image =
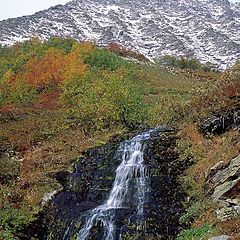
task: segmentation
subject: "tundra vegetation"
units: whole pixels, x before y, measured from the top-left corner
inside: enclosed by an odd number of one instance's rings
[[[239,107],[240,74],[240,63],[223,72],[212,71],[210,64],[204,65],[195,60],[179,59],[168,56],[152,64],[142,55],[126,49],[112,42],[107,49],[98,48],[91,42],[81,42],[71,39],[52,38],[44,42],[34,38],[28,41],[9,47],[0,46],[0,212],[0,239],[12,239],[20,234],[21,229],[35,219],[36,215],[42,208],[42,200],[45,194],[61,187],[52,176],[61,170],[70,171],[73,162],[88,148],[106,143],[112,136],[133,130],[162,125],[169,125],[180,129],[179,134],[178,148],[183,164],[191,159],[193,163],[180,180],[189,196],[189,200],[186,204],[186,214],[181,217],[182,224],[190,229],[182,232],[177,239],[204,239],[217,233],[234,235],[240,227],[239,219],[233,219],[223,223],[218,222],[215,215],[215,206],[207,200],[204,191],[204,174],[213,165],[221,160],[227,162],[239,153],[239,131],[231,130],[221,135],[206,137],[198,130],[199,123],[216,112]]]

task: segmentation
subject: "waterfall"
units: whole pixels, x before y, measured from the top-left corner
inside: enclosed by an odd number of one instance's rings
[[[144,205],[147,200],[147,193],[149,190],[149,186],[148,171],[147,166],[144,165],[144,158],[143,154],[144,148],[144,140],[147,140],[150,136],[151,131],[140,134],[134,137],[130,140],[121,143],[117,151],[119,157],[121,157],[121,163],[118,167],[116,171],[116,176],[110,193],[108,198],[105,203],[87,212],[84,216],[84,224],[78,234],[77,239],[79,240],[83,240],[87,239],[90,233],[91,229],[99,223],[101,224],[104,230],[103,240],[116,240],[116,228],[114,220],[115,216],[115,212],[117,209],[126,208],[129,198],[133,198],[135,201],[136,214],[139,216],[139,225],[141,225],[141,217],[144,213]],[[130,186],[130,181],[134,181],[134,187]],[[132,189],[134,189],[134,196],[132,196]]]
[[[57,178],[63,181],[63,190],[57,193],[34,224],[22,232],[23,236],[29,239],[34,236],[39,239],[77,240],[98,240],[155,239],[176,239],[181,227],[179,221],[180,216],[185,213],[183,204],[187,198],[178,180],[180,175],[185,171],[189,163],[182,163],[176,151],[176,131],[166,127],[159,127],[136,136],[131,139],[118,144],[119,138],[106,144],[89,149],[75,164],[75,170],[71,173],[63,173]]]

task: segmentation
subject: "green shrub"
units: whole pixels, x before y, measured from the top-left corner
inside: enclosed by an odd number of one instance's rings
[[[209,238],[215,232],[213,228],[209,225],[206,225],[200,228],[194,228],[187,230],[182,231],[179,235],[178,234],[177,240],[204,240]]]
[[[37,96],[37,92],[35,88],[32,86],[26,83],[22,82],[8,83],[2,82],[0,85],[0,105],[7,104],[12,104],[21,106],[26,105],[32,103],[36,100]]]
[[[206,72],[209,72],[213,70],[213,68],[211,64],[209,63],[204,64],[200,63],[201,62],[196,59],[192,58],[185,58],[183,57],[179,58],[169,55],[167,55],[158,60],[158,62],[162,65],[173,67],[181,69],[198,70],[202,70]]]
[[[113,71],[121,68],[125,66],[126,66],[126,61],[124,60],[120,57],[109,51],[105,49],[97,48],[95,48],[92,53],[85,56],[84,61],[90,68],[96,68],[104,70],[108,70]]]
[[[191,206],[187,208],[187,210],[185,214],[181,216],[180,221],[181,224],[190,224],[202,214],[206,207],[203,202],[197,202],[191,205]]]
[[[0,230],[0,239],[7,240],[13,240],[14,238],[14,236],[10,230]]]
[[[37,92],[33,87],[28,84],[24,83],[17,83],[19,84],[15,84],[14,88],[10,93],[9,98],[9,102],[13,104],[20,105],[24,105],[32,103],[36,100]]]
[[[63,38],[57,37],[53,37],[46,41],[45,41],[43,46],[45,50],[49,49],[50,48],[55,48],[63,50],[66,54],[70,53],[74,44],[76,44],[78,41],[74,39],[70,38]]]
[[[79,120],[80,123],[87,129],[100,130],[98,129],[108,128],[117,124],[122,124],[128,127],[136,127],[145,123],[147,115],[146,112],[146,107],[143,100],[143,90],[127,76],[118,71],[110,73],[103,72],[105,73],[94,72],[90,73],[85,77],[75,78],[65,83],[63,87],[63,93],[62,100],[65,105],[70,107],[70,114]]]
[[[22,204],[20,209],[19,206],[20,205],[16,205],[11,201],[17,196],[17,192],[15,191],[14,182],[11,182],[11,187],[8,187],[9,184],[2,185],[0,191],[0,207],[1,205],[0,214],[0,239],[12,240],[16,234],[16,232],[20,230],[25,226],[34,220],[33,214],[29,209],[29,208]]]
[[[158,96],[158,98],[152,102],[151,103],[149,107],[149,125],[153,126],[162,125],[174,125],[178,123],[182,119],[185,106],[185,104],[180,97],[171,96],[163,94],[162,96]]]
[[[0,233],[0,237],[2,236],[6,237],[3,239],[13,239],[12,237],[14,236],[17,231],[21,229],[28,224],[34,219],[30,212],[26,211],[26,209],[22,208],[21,209],[15,208],[9,206],[2,209],[1,208],[0,215],[0,224],[1,228]]]

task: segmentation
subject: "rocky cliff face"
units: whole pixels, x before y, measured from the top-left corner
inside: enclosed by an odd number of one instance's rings
[[[48,38],[51,36],[72,37],[81,40],[91,40],[104,45],[112,41],[117,42],[134,49],[146,55],[151,58],[156,58],[168,54],[180,56],[184,56],[195,57],[204,62],[212,62],[221,68],[225,68],[230,65],[238,58],[240,58],[240,4],[233,4],[226,0],[150,0],[152,1],[140,0],[133,1],[125,0],[121,1],[117,0],[73,0],[63,6],[59,5],[44,11],[39,12],[31,16],[26,16],[14,19],[5,20],[0,22],[0,44],[12,44],[15,42],[24,40],[34,35],[44,39]]]

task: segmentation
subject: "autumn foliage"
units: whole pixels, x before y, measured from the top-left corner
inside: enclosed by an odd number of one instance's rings
[[[22,71],[14,76],[6,77],[10,78],[10,82],[24,82],[34,87],[39,90],[49,87],[57,87],[62,82],[67,79],[72,77],[74,75],[85,75],[86,67],[82,60],[81,55],[79,55],[78,51],[74,51],[66,55],[62,52],[64,51],[53,48],[49,48],[46,52],[43,57],[39,58],[35,57],[31,58],[25,65]]]
[[[85,128],[92,129],[109,128],[111,125],[122,124],[130,126],[140,125],[143,121],[140,116],[144,108],[143,99],[139,98],[141,82],[134,82],[134,76],[133,72],[134,64],[128,62],[107,49],[101,49],[96,47],[93,43],[87,42],[80,42],[70,39],[51,39],[43,43],[34,38],[27,42],[8,48],[1,49],[4,54],[11,53],[7,63],[0,61],[2,65],[7,64],[6,69],[0,76],[0,110],[6,109],[6,106],[27,106],[32,109],[40,109],[44,108],[50,110],[62,105],[71,117],[77,118]],[[123,56],[125,50],[122,48]]]
[[[240,65],[238,61],[234,66],[224,71],[223,73],[219,74],[217,78],[212,80],[208,80],[207,87],[203,87],[197,88],[192,98],[189,102],[187,109],[186,107],[185,117],[192,121],[192,120],[198,122],[214,114],[231,110],[235,110],[240,108]]]
[[[150,60],[147,58],[142,54],[132,50],[126,48],[120,44],[113,42],[108,45],[108,49],[112,52],[123,57],[126,57],[136,59],[140,61],[144,61],[146,62]]]
[[[34,216],[39,210],[44,193],[55,189],[56,183],[54,179],[50,177],[53,172],[61,171],[68,168],[70,162],[78,158],[82,151],[97,143],[99,136],[103,136],[106,140],[116,131],[140,126],[144,124],[147,115],[143,97],[142,84],[137,73],[137,65],[118,56],[107,49],[96,47],[92,42],[79,42],[72,39],[52,38],[42,43],[37,37],[31,40],[8,47],[0,47],[0,177],[0,239],[10,240],[15,238],[23,227],[34,220]]]
[[[48,85],[56,85],[64,80],[62,72],[66,64],[66,58],[63,52],[63,51],[52,48],[51,48],[47,50],[45,54],[41,59],[37,59],[36,57],[31,58],[24,67],[24,71],[17,74],[16,79],[22,81],[20,80],[25,81],[29,84],[39,89],[40,89]]]

